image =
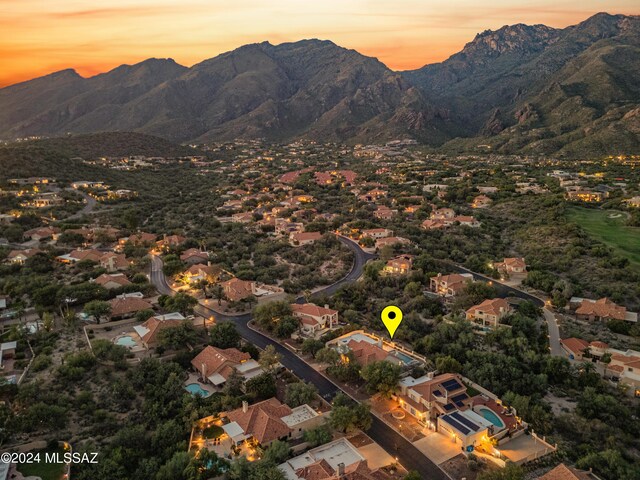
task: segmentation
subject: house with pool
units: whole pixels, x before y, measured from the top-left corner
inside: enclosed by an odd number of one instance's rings
[[[408,368],[424,364],[426,359],[412,351],[397,343],[387,341],[380,337],[362,330],[357,330],[341,336],[326,343],[327,348],[332,348],[342,355],[352,354],[355,359],[360,365],[365,366],[376,361],[387,361],[404,368]]]
[[[156,346],[159,340],[159,335],[162,330],[179,326],[185,322],[191,320],[186,318],[177,312],[166,314],[156,315],[141,324],[133,326],[132,331],[124,332],[113,338],[113,342],[118,345],[124,346],[135,352],[143,351]]]
[[[495,443],[508,440],[511,436],[522,434],[528,425],[518,418],[514,409],[505,406],[489,391],[479,392],[474,388],[467,386],[468,381],[458,374],[449,373],[437,375],[431,373],[417,379],[410,376],[403,378],[399,384],[399,390],[394,396],[401,408],[412,416],[427,429],[438,432],[450,441],[460,446],[462,451],[471,452],[483,446],[487,450]]]

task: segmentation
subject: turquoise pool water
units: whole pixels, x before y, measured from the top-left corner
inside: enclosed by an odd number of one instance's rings
[[[116,344],[123,346],[129,347],[133,347],[137,345],[137,342],[130,336],[122,336],[116,340]]]
[[[392,354],[400,360],[406,365],[408,365],[415,361],[414,360],[413,358],[401,352],[397,351],[393,351]]]
[[[195,395],[198,395],[202,397],[206,397],[210,395],[210,393],[197,383],[193,383],[185,386],[185,389],[189,392]]]
[[[491,410],[485,407],[481,407],[478,409],[478,413],[483,416],[486,420],[490,421],[495,426],[499,428],[504,428],[505,426],[504,422]]]

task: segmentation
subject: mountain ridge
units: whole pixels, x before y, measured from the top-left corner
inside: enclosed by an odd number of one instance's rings
[[[632,137],[637,125],[635,115],[626,116],[640,104],[638,79],[633,73],[640,65],[640,17],[601,13],[563,30],[541,25],[516,24],[478,33],[462,50],[442,62],[407,71],[395,72],[378,60],[339,46],[329,40],[308,39],[274,45],[268,42],[248,44],[185,68],[171,59],[153,58],[85,78],[71,68],[0,89],[0,137],[8,138],[102,131],[135,131],[160,136],[182,143],[257,137],[274,140],[297,138],[351,142],[382,141],[399,136],[408,136],[434,146],[473,149],[475,144],[487,143],[505,152],[532,150],[523,144],[540,142],[539,152],[560,151],[569,143],[582,142],[595,128],[603,137],[602,143]],[[624,141],[628,148],[640,149],[640,141]],[[562,118],[561,112],[574,112],[576,119]],[[519,141],[504,141],[505,135],[515,135]]]

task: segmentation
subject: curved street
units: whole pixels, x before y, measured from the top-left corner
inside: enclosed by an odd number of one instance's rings
[[[196,307],[196,313],[206,317],[214,315],[219,322],[229,321],[234,322],[239,333],[244,339],[262,349],[271,344],[281,356],[281,362],[283,366],[295,373],[298,377],[314,385],[322,397],[330,402],[341,389],[326,377],[314,369],[301,358],[278,342],[250,328],[248,324],[252,318],[251,313],[235,316],[221,314],[207,306],[200,304]],[[386,451],[395,458],[408,470],[416,470],[426,480],[445,480],[449,478],[439,467],[418,450],[415,446],[372,413],[373,424],[366,433]],[[339,237],[342,242],[354,252],[354,263],[352,269],[345,277],[334,284],[326,287],[315,293],[329,295],[333,294],[343,285],[357,280],[362,274],[365,263],[376,255],[364,252],[358,244],[347,238]],[[173,295],[173,291],[167,282],[162,270],[162,260],[156,256],[152,256],[151,281],[162,294]]]
[[[86,200],[86,204],[81,210],[70,216],[65,218],[64,220],[70,220],[74,219],[79,218],[84,215],[92,212],[95,208],[98,202],[92,197],[86,193],[72,188],[67,188],[66,190],[78,193]]]

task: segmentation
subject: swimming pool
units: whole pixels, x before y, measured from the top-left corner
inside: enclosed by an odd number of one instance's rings
[[[128,347],[132,347],[137,346],[137,342],[131,336],[127,335],[126,336],[122,336],[116,340],[116,344],[119,345]]]
[[[491,422],[495,426],[499,428],[504,428],[505,426],[504,422],[500,418],[497,414],[487,407],[482,406],[477,408],[477,412],[481,415],[487,420]]]
[[[197,383],[193,383],[185,386],[185,389],[189,392],[195,395],[198,395],[202,397],[207,397],[211,394],[210,393]]]
[[[415,362],[416,360],[410,356],[399,351],[395,350],[390,353],[404,363],[406,365],[408,365]]]

